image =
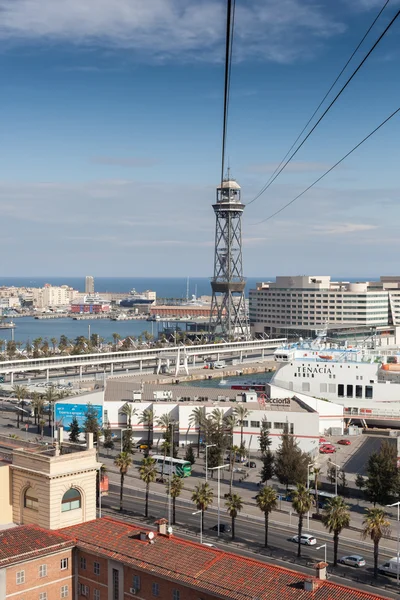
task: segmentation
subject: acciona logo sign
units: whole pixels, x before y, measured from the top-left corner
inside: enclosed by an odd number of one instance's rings
[[[272,404],[281,404],[290,405],[290,398],[275,398],[277,399],[270,398],[272,399],[268,398],[264,401],[267,403]]]
[[[326,366],[320,366],[316,367],[312,366],[303,366],[301,367],[297,367],[297,373],[300,374],[331,374],[331,368],[330,368]]]

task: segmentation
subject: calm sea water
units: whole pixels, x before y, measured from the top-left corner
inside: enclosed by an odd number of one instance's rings
[[[16,327],[14,330],[14,340],[22,342],[31,341],[39,337],[49,340],[54,337],[59,341],[60,335],[66,335],[68,339],[74,339],[79,336],[83,336],[87,337],[89,332],[89,325],[91,334],[97,333],[107,341],[112,341],[112,334],[117,333],[123,338],[130,336],[138,337],[143,331],[148,331],[156,336],[158,332],[159,323],[155,322],[139,321],[111,321],[107,319],[75,321],[69,318],[63,318],[47,320],[37,320],[32,317],[22,317],[14,320]],[[0,339],[11,340],[11,330],[0,330]]]

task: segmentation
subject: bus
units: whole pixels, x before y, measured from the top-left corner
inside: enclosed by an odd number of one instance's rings
[[[152,457],[156,462],[157,471],[166,475],[176,475],[180,477],[187,477],[191,475],[191,463],[185,460],[172,458],[167,456],[165,459],[163,455],[152,455]]]
[[[318,500],[319,508],[324,508],[327,501],[331,499],[336,497],[335,494],[320,490],[318,490]],[[315,493],[315,489],[312,487],[309,491],[311,495],[315,498],[316,494]]]

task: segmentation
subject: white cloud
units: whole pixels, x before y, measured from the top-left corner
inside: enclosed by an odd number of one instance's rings
[[[139,157],[123,157],[99,156],[93,158],[91,162],[95,164],[124,167],[136,168],[145,167],[149,167],[153,166],[159,162],[158,160],[153,158]]]
[[[142,57],[151,56],[163,60],[169,57],[222,60],[223,56],[222,46],[224,39],[225,3],[219,0],[0,0],[0,39],[20,41],[24,39],[84,45],[131,49]],[[237,5],[234,54],[239,60],[253,55],[268,60],[283,62],[293,61],[300,53],[303,57],[311,54],[322,39],[342,33],[345,27],[314,0],[254,0]]]
[[[328,225],[314,225],[312,228],[314,233],[322,235],[345,235],[368,231],[379,228],[378,226],[370,224],[354,223],[331,223]]]

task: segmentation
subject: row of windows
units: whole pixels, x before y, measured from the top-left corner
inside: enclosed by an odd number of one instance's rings
[[[25,583],[26,579],[25,578],[25,570],[21,570],[16,573],[16,584],[20,585],[21,584]],[[46,577],[47,575],[47,564],[43,564],[39,566],[39,578]],[[60,570],[64,570],[68,569],[68,558],[62,558],[60,561]]]
[[[68,585],[62,585],[60,589],[60,598],[68,598],[69,596],[69,589]],[[47,593],[48,592],[40,592],[38,596],[38,600],[53,600],[54,596],[50,598]],[[95,597],[94,600],[98,600]]]
[[[266,425],[267,429],[283,429],[289,425],[289,433],[293,434],[294,432],[294,425],[292,424],[277,422],[271,423],[273,422],[266,422]],[[253,428],[260,428],[260,421],[250,421],[250,426]],[[249,421],[247,420],[243,420],[243,425],[244,427],[248,427],[249,423]]]
[[[343,384],[338,384],[337,389],[337,395],[341,398],[345,397],[350,398],[358,398],[373,399],[373,385],[367,385],[363,387],[362,385],[356,385],[354,386],[350,384],[347,385]],[[320,383],[320,393],[326,393],[328,392],[334,394],[336,393],[336,385],[332,384]],[[302,392],[310,392],[310,382],[302,382]],[[364,395],[362,394],[364,389]],[[329,388],[326,386],[329,385]]]
[[[87,598],[89,598],[90,594],[90,590],[89,586],[82,584],[78,583],[78,595],[83,596]],[[100,591],[100,590],[95,588],[94,590],[93,588],[93,600],[101,600]]]
[[[100,563],[95,561],[94,560],[93,567],[93,571],[95,575],[100,575]],[[82,570],[86,570],[87,566],[86,559],[85,557],[80,557],[80,567]]]

